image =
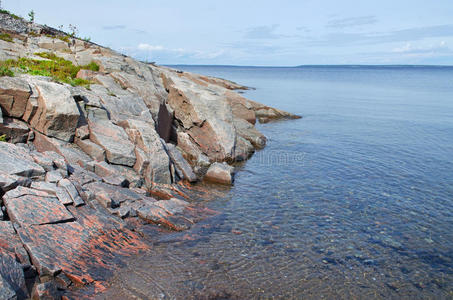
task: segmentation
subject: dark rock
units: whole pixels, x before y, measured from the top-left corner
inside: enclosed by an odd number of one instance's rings
[[[0,299],[27,299],[28,293],[26,287],[24,274],[21,265],[9,256],[0,253]]]
[[[61,299],[61,294],[58,290],[56,284],[53,282],[44,282],[46,283],[37,284],[34,288],[32,294],[32,299],[35,300],[57,300]]]
[[[70,212],[59,201],[56,197],[42,196],[35,195],[32,189],[22,188],[25,189],[30,190],[30,193],[16,197],[10,197],[12,191],[5,194],[4,201],[5,205],[7,208],[8,214],[12,221],[16,222],[21,226],[30,226],[36,224],[45,224],[70,221],[74,219]]]
[[[26,123],[16,119],[12,118],[5,117],[1,123],[0,121],[0,135],[5,134],[8,141],[12,143],[27,143],[28,137],[30,130]]]

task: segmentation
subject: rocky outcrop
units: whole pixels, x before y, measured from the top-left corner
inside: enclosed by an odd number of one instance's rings
[[[98,64],[100,70],[80,70],[76,77],[91,82],[86,86],[72,86],[47,77],[24,74],[16,68],[14,77],[0,77],[0,136],[5,135],[8,143],[0,142],[0,299],[60,297],[64,290],[79,285],[91,284],[102,289],[102,283],[121,262],[123,258],[150,249],[136,230],[141,226],[154,226],[159,229],[180,231],[189,228],[202,219],[217,214],[191,201],[190,193],[184,193],[186,187],[202,179],[216,183],[232,185],[234,169],[230,164],[247,159],[255,150],[265,146],[267,140],[254,126],[257,119],[262,122],[297,116],[248,100],[233,91],[247,88],[229,81],[142,63],[98,45],[72,38],[55,29],[31,23],[0,13],[0,31],[10,34],[12,41],[0,41],[0,60],[25,58],[47,60],[40,52],[50,53],[75,65]],[[35,281],[33,288],[24,286],[24,278]]]

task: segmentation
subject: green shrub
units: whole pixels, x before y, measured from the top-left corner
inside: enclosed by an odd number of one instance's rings
[[[13,42],[13,41],[12,37],[9,34],[5,33],[1,33],[0,31],[0,39],[8,42]]]
[[[0,135],[0,142],[6,142],[7,140],[6,134],[2,135]]]
[[[5,76],[14,77],[14,72],[12,71],[8,68],[4,66],[0,66],[0,77]]]
[[[99,65],[94,62],[92,62],[86,65],[82,66],[81,65],[81,69],[85,69],[98,72],[100,68]]]

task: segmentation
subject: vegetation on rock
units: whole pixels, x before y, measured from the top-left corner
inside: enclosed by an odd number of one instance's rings
[[[16,19],[22,19],[22,18],[12,13],[7,10],[0,9],[0,13],[2,14],[6,14],[11,16],[12,17]]]
[[[0,39],[8,42],[13,42],[13,40],[11,36],[9,34],[5,33],[0,33]]]
[[[59,57],[52,53],[42,52],[34,54],[45,59],[46,60],[40,60],[28,58],[20,58],[17,60],[12,60],[12,59],[0,62],[0,76],[13,76],[12,68],[16,69],[21,72],[33,75],[52,77],[55,81],[69,84],[75,86],[83,85],[88,86],[91,82],[84,79],[76,78],[78,72],[82,69],[86,69],[94,71],[98,71],[99,67],[96,63],[92,62],[90,64],[83,66],[75,66],[72,62]]]
[[[0,142],[6,142],[7,140],[6,134],[2,134],[4,135],[0,135]]]

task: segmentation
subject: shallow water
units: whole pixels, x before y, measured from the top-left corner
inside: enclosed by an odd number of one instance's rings
[[[254,155],[237,173],[234,187],[204,204],[223,214],[198,226],[186,235],[198,238],[182,242],[157,242],[150,253],[135,259],[112,279],[112,288],[100,297],[123,298],[243,298],[316,298],[453,298],[453,68],[419,67],[328,67],[272,68],[196,67],[179,66],[184,70],[230,79],[258,89],[246,92],[246,97],[292,112],[304,115],[303,119],[265,124],[257,126],[268,138],[268,146]]]

